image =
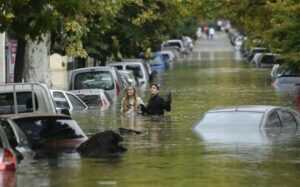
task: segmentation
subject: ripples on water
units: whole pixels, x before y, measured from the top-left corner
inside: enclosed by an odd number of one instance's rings
[[[30,164],[24,163],[18,171],[15,178],[17,186],[120,186],[124,187],[143,186],[259,186],[296,186],[299,182],[299,138],[283,144],[278,143],[254,144],[217,144],[203,141],[192,132],[192,128],[207,110],[219,106],[254,104],[281,105],[295,107],[293,98],[282,96],[273,91],[269,77],[269,69],[256,69],[238,60],[234,60],[236,55],[232,52],[218,52],[213,53],[201,52],[193,53],[189,60],[176,63],[173,68],[158,77],[158,81],[161,85],[162,96],[172,90],[173,96],[172,112],[168,113],[162,120],[153,119],[139,116],[135,118],[121,117],[119,109],[120,104],[116,103],[112,108],[106,111],[93,111],[74,115],[86,133],[90,134],[108,129],[116,129],[120,127],[131,128],[141,131],[142,135],[131,135],[125,136],[124,144],[129,150],[121,158],[93,159],[80,159],[78,155],[70,154],[59,155],[50,159],[42,159]],[[148,93],[140,93],[146,102],[149,97]]]

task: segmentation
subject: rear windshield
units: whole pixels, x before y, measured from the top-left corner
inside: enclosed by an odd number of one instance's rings
[[[17,109],[19,113],[33,112],[33,105],[32,96],[32,92],[18,92],[16,93],[17,101]],[[14,100],[13,93],[0,93],[0,114],[10,114],[15,113],[14,108]],[[35,99],[36,111],[38,107],[38,103],[36,95],[35,94]]]
[[[30,118],[18,119],[14,120],[16,124],[20,127],[27,137],[29,141],[30,144],[34,147],[35,147],[44,143],[45,141],[52,140],[68,139],[79,138],[84,137],[84,134],[81,129],[75,121],[68,118],[52,117],[39,117],[35,118]]]
[[[261,63],[266,63],[270,64],[274,63],[275,59],[275,56],[271,55],[266,55],[262,57]]]
[[[181,44],[178,42],[168,42],[164,44],[164,47],[176,47],[181,48]]]
[[[128,70],[132,71],[134,76],[138,78],[143,78],[143,73],[141,69],[141,66],[139,65],[126,65],[126,70]]]
[[[96,71],[94,72],[86,72],[76,75],[75,80],[75,87],[74,85],[75,90],[82,89],[99,89],[110,90],[114,89],[114,83],[113,78],[111,72],[107,71]]]

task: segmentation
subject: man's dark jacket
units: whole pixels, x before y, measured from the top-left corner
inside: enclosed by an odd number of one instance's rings
[[[142,111],[144,114],[155,115],[162,115],[164,114],[164,110],[169,111],[171,110],[170,102],[165,100],[157,94],[157,95],[151,97],[149,100],[147,107],[142,107]]]

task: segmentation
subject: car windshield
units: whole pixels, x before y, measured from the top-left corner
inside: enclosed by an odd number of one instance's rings
[[[200,123],[201,126],[205,128],[209,127],[210,128],[221,128],[225,127],[226,128],[231,127],[235,128],[240,126],[244,127],[246,126],[255,127],[259,127],[260,124],[263,116],[263,113],[257,112],[210,112],[212,113],[207,113]]]
[[[15,119],[14,121],[20,128],[24,132],[33,148],[34,148],[49,140],[72,139],[77,138],[81,138],[85,136],[83,132],[76,122],[76,121],[72,120],[68,118],[58,117],[33,117],[31,118],[25,118]]]
[[[75,88],[76,90],[81,89],[97,89],[112,90],[114,87],[114,83],[112,75],[109,71],[96,71],[94,72],[86,72],[78,74],[75,78]]]

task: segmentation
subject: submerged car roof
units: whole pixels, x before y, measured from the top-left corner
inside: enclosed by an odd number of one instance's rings
[[[43,113],[20,113],[18,114],[14,114],[0,115],[0,118],[11,119],[29,118],[40,117],[53,117],[66,118],[71,119],[71,117],[66,115],[60,114]]]
[[[278,108],[278,106],[264,105],[242,105],[240,106],[234,106],[218,108],[213,109],[208,111],[208,113],[219,112],[235,112],[239,111],[246,112],[262,112],[262,113],[266,112],[275,108]]]

